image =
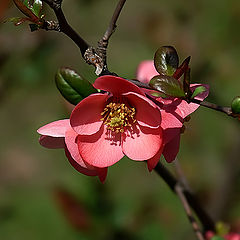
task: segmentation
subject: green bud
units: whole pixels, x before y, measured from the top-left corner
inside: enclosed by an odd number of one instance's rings
[[[97,93],[97,89],[94,88],[90,82],[84,79],[73,70],[68,68],[60,68],[56,74],[55,77],[55,82],[58,89],[64,98],[71,103],[75,105],[79,103],[82,99],[88,96],[93,93]]]
[[[232,101],[231,106],[232,112],[236,114],[240,114],[240,96],[235,97]]]
[[[162,75],[172,76],[178,67],[179,64],[179,60],[178,55],[174,47],[170,46],[162,46],[164,47],[160,47],[156,52],[154,58],[154,64],[157,71]]]
[[[179,97],[185,97],[185,94],[181,86],[180,82],[176,79],[170,76],[167,76],[157,75],[150,80],[149,85],[154,89],[168,96]]]

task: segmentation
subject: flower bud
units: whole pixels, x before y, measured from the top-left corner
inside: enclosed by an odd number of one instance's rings
[[[232,101],[231,106],[232,112],[236,114],[240,114],[240,96],[235,97]]]

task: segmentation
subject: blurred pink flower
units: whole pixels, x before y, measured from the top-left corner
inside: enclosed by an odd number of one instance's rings
[[[90,165],[83,161],[83,160],[79,153],[77,145],[75,141],[77,135],[73,129],[71,128],[69,119],[66,119],[55,121],[44,126],[38,129],[37,132],[41,135],[39,141],[41,145],[47,148],[53,149],[60,148],[65,148],[65,153],[69,161],[74,168],[81,173],[90,176],[98,176],[103,183],[107,174],[107,168],[98,168]]]
[[[164,147],[162,152],[167,162],[172,162],[176,157],[179,150],[180,140],[180,136],[181,128],[186,117],[197,109],[200,105],[193,103],[187,103],[186,101],[179,98],[169,97],[170,98],[152,97],[158,102],[158,106],[162,116],[166,115],[172,119],[172,124],[169,124],[164,117],[162,117],[161,126],[163,130]],[[154,60],[145,60],[139,64],[137,70],[137,74],[136,78],[140,81],[144,83],[148,83],[151,79],[153,77],[160,74],[156,70],[154,66]],[[199,86],[203,86],[207,89],[203,93],[196,95],[195,99],[202,101],[208,96],[209,90],[208,85],[200,84],[191,84],[190,87],[192,91]],[[150,90],[144,89],[145,93],[148,94]]]
[[[240,234],[238,233],[230,233],[226,234],[223,238],[223,239],[230,240],[240,240]],[[217,235],[213,232],[211,231],[207,231],[205,237],[206,235],[206,238],[207,240],[211,240],[214,236],[219,236]]]
[[[79,153],[85,162],[93,166],[102,168],[110,166],[119,161],[124,155],[128,156],[131,160],[141,161],[154,158],[162,153],[163,139],[161,124],[161,116],[158,107],[144,95],[140,88],[128,81],[122,78],[113,76],[103,76],[96,79],[94,87],[103,91],[103,93],[98,93],[90,95],[79,103],[72,112],[70,119],[71,126],[77,135],[76,141],[78,146]]]

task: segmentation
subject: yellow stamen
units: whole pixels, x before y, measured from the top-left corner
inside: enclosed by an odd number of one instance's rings
[[[104,121],[105,125],[107,125],[107,129],[118,133],[119,132],[124,132],[125,127],[132,127],[132,122],[133,124],[136,120],[134,118],[136,113],[135,108],[128,107],[126,104],[122,103],[116,103],[112,102],[107,105],[106,106],[101,114],[103,116],[101,120]]]

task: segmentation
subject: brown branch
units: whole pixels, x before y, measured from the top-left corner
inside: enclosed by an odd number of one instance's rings
[[[233,117],[237,117],[238,116],[234,115],[230,107],[226,107],[220,106],[216,104],[205,101],[201,101],[196,99],[191,99],[190,102],[192,102],[211,109],[224,113],[229,116]]]
[[[57,18],[59,26],[59,31],[62,32],[72,39],[79,48],[83,57],[86,51],[89,47],[88,43],[82,38],[81,38],[79,34],[76,33],[73,29],[68,23],[62,10],[61,5],[62,1],[60,0],[43,0],[44,2],[50,6],[50,8],[52,8]],[[56,30],[54,27],[53,30]],[[50,30],[52,29],[48,29],[46,30]]]
[[[115,30],[116,28],[116,23],[119,17],[121,11],[126,1],[127,0],[119,0],[118,4],[113,14],[112,18],[108,27],[103,37],[104,42],[105,41],[108,41]]]
[[[107,65],[107,49],[110,37],[114,32],[117,26],[116,27],[116,23],[118,19],[122,9],[126,1],[127,0],[119,0],[119,1],[114,12],[108,27],[102,38],[102,39],[99,40],[98,45],[97,52],[102,59],[103,60],[102,63],[103,63],[102,70],[100,75],[104,75],[111,74],[108,70]]]
[[[191,209],[185,196],[184,193],[183,187],[178,182],[175,187],[175,191],[181,201],[188,218],[196,235],[199,240],[203,240],[205,239],[199,227],[197,222],[192,213]]]
[[[106,54],[107,49],[109,40],[116,27],[116,23],[122,9],[126,1],[127,0],[119,0],[118,4],[113,14],[112,18],[108,27],[103,37],[98,43],[97,49],[91,46],[77,33],[75,31],[68,23],[62,10],[61,6],[62,0],[42,0],[51,8],[52,8],[57,18],[58,22],[52,21],[45,21],[41,28],[47,30],[52,30],[62,32],[74,41],[74,42],[79,48],[81,52],[82,56],[87,63],[94,66],[96,70],[95,71],[96,75],[117,75],[110,72],[107,67]]]
[[[198,217],[204,228],[204,232],[208,230],[215,232],[215,226],[214,222],[211,218],[205,211],[199,203],[195,196],[187,189],[184,188],[184,186],[182,186],[182,193],[186,199],[188,203],[194,211]],[[180,183],[171,173],[170,173],[166,167],[165,167],[159,162],[155,169],[154,169],[162,178],[170,188],[172,191],[176,193],[176,186],[181,184]]]

